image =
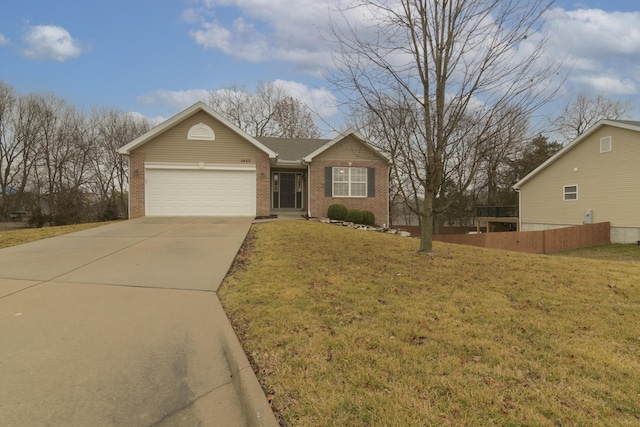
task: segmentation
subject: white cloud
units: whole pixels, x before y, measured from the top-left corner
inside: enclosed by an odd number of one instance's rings
[[[149,117],[139,112],[128,112],[127,115],[136,121],[140,121],[149,120],[153,126],[155,126],[167,120],[167,118],[162,116]]]
[[[275,80],[273,83],[282,87],[288,95],[300,100],[306,104],[312,112],[318,116],[322,121],[327,121],[339,113],[338,104],[337,100],[330,90],[323,88],[312,88],[302,83],[293,81]],[[209,96],[210,91],[205,89],[192,89],[181,91],[174,91],[161,89],[142,95],[137,98],[137,102],[144,104],[158,104],[167,106],[177,111],[182,110],[199,101],[205,101]],[[156,122],[157,117],[152,121]]]
[[[189,33],[195,42],[207,49],[215,49],[233,57],[252,62],[281,61],[289,62],[310,73],[319,74],[321,68],[332,64],[331,53],[328,43],[321,38],[321,32],[328,29],[328,15],[329,11],[326,0],[287,0],[275,2],[264,0],[200,0],[200,8],[191,8],[183,11],[183,21],[197,25]],[[235,18],[227,21],[221,19],[222,13],[234,9],[239,13]]]
[[[570,47],[572,53],[579,57],[587,56],[636,55],[640,54],[640,12],[628,12],[606,11],[598,9],[581,9],[569,11],[555,7],[546,16],[558,40],[562,45]]]
[[[180,111],[199,101],[204,100],[209,97],[209,91],[205,89],[193,89],[181,91],[161,90],[163,89],[142,95],[137,98],[137,102],[144,104],[159,104],[167,106]]]
[[[640,54],[640,12],[623,12],[584,8],[575,10],[567,10],[555,7],[544,16],[550,26],[553,39],[547,55],[551,57],[566,57],[565,70],[568,74],[568,81],[574,90],[609,95],[637,94],[640,87],[640,74],[637,68],[637,59]]]
[[[8,45],[10,43],[9,39],[4,36],[4,35],[0,33],[0,46]]]
[[[183,11],[181,18],[182,22],[186,23],[193,24],[200,22],[200,18],[198,10],[197,10],[193,8],[188,8]]]
[[[218,49],[224,53],[234,56],[241,59],[253,62],[260,62],[264,61],[270,49],[264,36],[255,30],[254,25],[248,23],[242,18],[235,19],[229,29],[221,25],[216,21],[203,23],[200,30],[191,31],[190,35],[196,42],[206,48]]]
[[[631,79],[627,78],[611,77],[615,74],[613,72],[609,75],[581,75],[573,77],[570,77],[570,81],[579,87],[584,87],[591,88],[596,92],[602,94],[614,95],[637,94],[638,92],[638,86],[637,82]]]
[[[59,26],[51,25],[38,25],[30,27],[24,36],[24,40],[26,47],[22,50],[22,54],[28,58],[38,60],[53,60],[61,62],[71,58],[78,57],[85,50],[80,42],[76,39],[72,38],[69,32],[65,29]]]
[[[275,80],[274,83],[283,87],[287,94],[294,98],[301,100],[308,106],[310,110],[324,120],[327,120],[339,113],[338,105],[338,101],[331,91],[325,88],[311,88],[304,84],[293,81]]]

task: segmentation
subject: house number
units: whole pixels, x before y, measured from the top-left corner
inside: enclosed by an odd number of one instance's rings
[[[241,163],[251,163],[251,159],[240,159]]]

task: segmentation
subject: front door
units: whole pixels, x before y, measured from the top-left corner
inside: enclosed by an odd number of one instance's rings
[[[295,176],[296,174],[292,173],[280,173],[280,208],[296,208],[296,199]]]
[[[278,209],[295,209],[302,208],[302,174],[296,173],[275,172],[273,175],[272,187],[273,195],[273,208]]]

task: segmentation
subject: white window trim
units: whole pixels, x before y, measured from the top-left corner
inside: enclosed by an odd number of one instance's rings
[[[349,166],[343,167],[337,166],[332,168],[332,179],[331,183],[332,197],[337,198],[368,198],[368,171],[366,167]],[[348,184],[348,195],[335,195],[335,186],[336,182],[334,176],[335,169],[348,169],[348,181],[341,181],[336,183],[343,184]],[[355,182],[351,180],[351,169],[365,169],[364,181],[355,181]],[[356,184],[354,183],[365,184],[365,195],[352,195],[352,184]]]
[[[579,189],[577,184],[573,184],[571,185],[567,185],[563,186],[563,201],[570,201],[570,202],[579,200],[578,199]],[[568,199],[566,198],[567,194],[575,194],[575,199]],[[575,192],[569,192],[565,191],[570,187],[575,187]]]
[[[604,153],[611,152],[612,150],[612,138],[611,136],[607,136],[600,139],[600,153]]]

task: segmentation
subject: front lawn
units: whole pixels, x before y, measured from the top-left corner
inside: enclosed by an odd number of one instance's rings
[[[108,224],[115,221],[109,222],[100,222],[49,227],[20,229],[4,231],[0,231],[0,249],[11,246],[17,245],[70,233]]]
[[[616,261],[635,262],[640,263],[640,245],[634,244],[612,244],[606,245],[575,249],[551,254],[555,256],[565,256]]]
[[[640,265],[544,256],[435,243],[435,259],[417,254],[418,240],[303,221],[255,224],[242,252],[220,290],[221,299],[276,411],[284,418],[287,426],[437,426],[528,425],[533,426],[640,425]]]

